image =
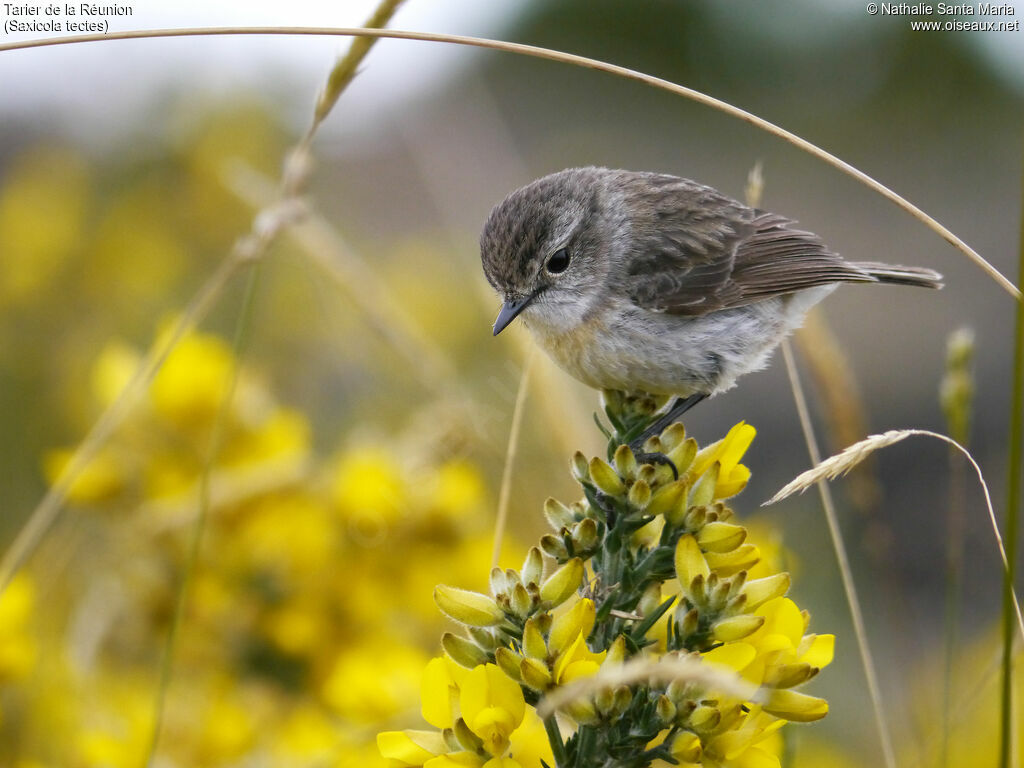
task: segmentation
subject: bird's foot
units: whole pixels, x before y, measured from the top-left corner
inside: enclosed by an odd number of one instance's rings
[[[705,393],[696,393],[684,398],[677,398],[665,414],[660,417],[629,443],[634,452],[643,452],[643,445],[651,437],[659,434],[678,419],[685,413],[700,402],[709,396]]]

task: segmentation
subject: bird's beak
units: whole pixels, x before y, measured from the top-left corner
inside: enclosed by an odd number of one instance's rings
[[[536,292],[526,296],[514,299],[509,299],[504,302],[494,323],[493,328],[493,335],[497,335],[513,321],[527,306],[536,296]]]

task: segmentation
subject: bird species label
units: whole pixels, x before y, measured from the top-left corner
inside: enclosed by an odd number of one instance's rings
[[[67,33],[108,33],[110,29],[110,19],[116,17],[130,17],[135,15],[133,5],[101,5],[93,3],[61,3],[33,4],[1,3],[4,13],[4,33],[9,34],[23,32],[38,33],[42,32]]]

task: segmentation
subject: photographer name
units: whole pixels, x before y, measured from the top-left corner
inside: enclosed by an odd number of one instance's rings
[[[898,16],[913,15],[928,16],[932,15],[989,16],[1015,16],[1015,10],[1013,6],[1007,3],[999,4],[984,3],[968,4],[955,4],[940,2],[936,5],[921,3],[878,3],[877,12],[881,15],[894,15]]]

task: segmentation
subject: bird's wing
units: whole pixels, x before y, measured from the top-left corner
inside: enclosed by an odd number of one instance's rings
[[[631,229],[633,248],[621,278],[627,295],[638,306],[658,312],[696,316],[834,282],[871,282],[876,279],[865,270],[842,260],[814,234],[793,228],[791,220],[742,205],[710,188],[674,177],[655,177],[664,180],[661,184],[646,183],[632,187],[633,211],[642,211],[642,220]]]

